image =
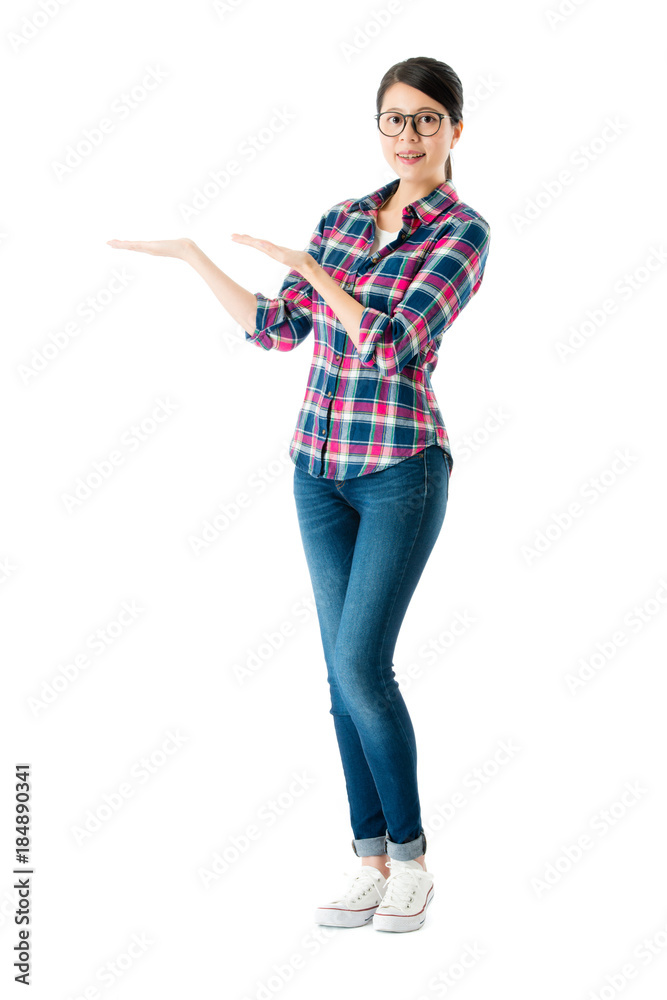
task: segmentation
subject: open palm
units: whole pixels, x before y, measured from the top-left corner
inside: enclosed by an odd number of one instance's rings
[[[167,257],[182,258],[187,247],[192,241],[187,238],[179,238],[181,239],[149,241],[126,241],[114,239],[107,241],[108,245],[115,249],[125,249],[143,252],[153,255]]]
[[[232,238],[235,242],[255,247],[277,261],[300,273],[303,266],[312,263],[313,258],[305,251],[291,249],[268,241],[259,239],[246,234],[233,233]]]

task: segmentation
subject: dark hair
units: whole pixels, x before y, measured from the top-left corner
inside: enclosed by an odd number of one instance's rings
[[[404,83],[424,93],[445,107],[450,116],[452,127],[462,120],[463,93],[461,80],[456,73],[449,65],[434,58],[424,56],[410,58],[395,64],[384,74],[378,90],[376,100],[376,111],[380,113],[385,91],[395,83]],[[451,157],[448,156],[445,166],[445,179],[449,181],[452,177]]]

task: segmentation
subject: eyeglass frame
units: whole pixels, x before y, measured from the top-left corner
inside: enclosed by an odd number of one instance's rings
[[[387,137],[395,137],[399,135],[404,131],[407,124],[407,119],[412,118],[413,129],[418,135],[427,137],[438,133],[440,129],[443,117],[452,120],[451,116],[428,110],[424,110],[414,114],[404,114],[400,112],[392,112],[390,111],[379,113],[373,116],[377,122],[377,126],[380,132]],[[379,120],[381,116],[386,114],[396,114],[401,116],[404,120],[403,126],[400,131],[390,136],[382,131]],[[416,128],[415,121],[415,117],[420,114],[426,114],[437,115],[439,119],[438,127],[435,132],[423,134]]]

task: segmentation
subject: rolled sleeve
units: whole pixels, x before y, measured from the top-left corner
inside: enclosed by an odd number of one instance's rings
[[[274,349],[281,351],[291,350],[300,344],[312,329],[312,289],[309,284],[310,293],[296,281],[296,277],[303,279],[295,272],[290,272],[275,298],[270,298],[259,292],[255,292],[257,303],[255,329],[251,335],[246,330],[246,339],[253,342],[267,350]]]
[[[313,287],[298,271],[290,270],[283,281],[276,297],[269,297],[260,292],[255,292],[257,303],[254,333],[245,333],[246,339],[267,350],[274,349],[281,351],[291,351],[304,340],[312,330]],[[325,211],[305,250],[318,262],[327,214]]]
[[[365,307],[361,317],[360,328],[360,346],[357,350],[359,357],[363,364],[370,366],[375,364],[375,352],[378,341],[382,338],[390,321],[389,315],[371,307]]]
[[[367,306],[362,313],[360,328],[360,346],[357,351],[361,363],[379,370],[389,376],[399,373],[411,359],[425,352],[429,343],[442,335],[475,294],[481,285],[489,247],[490,227],[481,216],[471,220],[465,220],[450,233],[442,237],[428,256],[400,302],[391,315]]]

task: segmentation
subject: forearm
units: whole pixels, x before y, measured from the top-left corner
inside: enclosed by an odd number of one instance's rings
[[[228,275],[215,265],[205,253],[193,242],[187,241],[183,255],[183,259],[193,267],[209,286],[217,298],[233,319],[249,334],[254,333],[257,307],[257,299],[256,295],[237,283]]]
[[[342,288],[313,258],[311,263],[307,263],[302,272],[306,279],[330,307],[344,327],[348,335],[356,347],[360,348],[360,325],[363,312],[365,307]]]

